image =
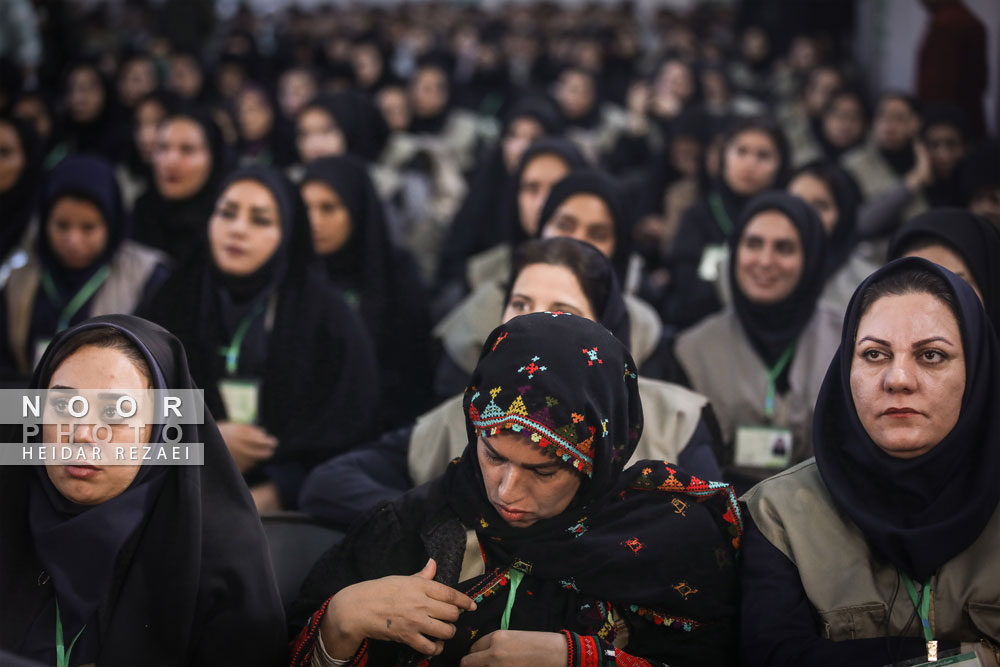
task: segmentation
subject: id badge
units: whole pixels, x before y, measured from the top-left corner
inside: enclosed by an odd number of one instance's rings
[[[258,414],[259,382],[255,380],[226,378],[219,381],[219,391],[226,410],[228,420],[236,423],[247,424],[256,424]]]
[[[758,426],[739,426],[736,433],[735,452],[735,458],[734,462],[737,466],[782,469],[788,467],[791,462],[793,441],[790,429]]]
[[[947,666],[958,667],[982,667],[982,663],[974,652],[968,652],[948,657],[943,657],[936,661],[930,662],[925,661],[926,656],[897,665],[897,667],[943,667]]]
[[[698,274],[701,279],[710,282],[714,282],[718,280],[721,274],[721,268],[728,258],[728,248],[724,245],[721,244],[717,245],[709,245],[704,248],[698,268]]]
[[[33,366],[37,366],[48,347],[52,339],[48,338],[36,340],[34,348]]]

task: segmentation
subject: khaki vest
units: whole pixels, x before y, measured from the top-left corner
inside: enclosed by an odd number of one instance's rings
[[[791,430],[793,441],[792,462],[796,463],[812,456],[811,425],[814,405],[831,360],[840,344],[841,316],[821,302],[799,338],[788,376],[790,388],[787,392],[776,396],[774,415],[769,419],[764,412],[768,376],[764,364],[749,342],[733,309],[710,316],[681,335],[676,344],[676,356],[691,382],[693,389],[708,398],[718,419],[724,441],[734,443],[737,426],[745,425],[782,427]],[[761,471],[761,475],[773,475],[772,471]]]
[[[897,579],[896,568],[871,551],[858,527],[836,508],[820,476],[815,460],[810,459],[755,486],[741,498],[764,537],[796,565],[806,595],[822,620],[822,635],[835,641],[903,635],[908,624],[907,636],[922,637],[919,622],[911,622],[914,610],[905,588]],[[975,642],[984,636],[996,644],[1000,639],[1000,510],[999,506],[979,538],[967,549],[941,567],[934,581],[930,615],[935,639]],[[889,609],[895,591],[897,597]]]
[[[125,241],[112,259],[110,275],[94,296],[90,312],[91,317],[110,314],[131,314],[138,307],[144,286],[158,264],[168,264],[165,254],[131,241]],[[41,264],[34,254],[25,265],[12,272],[5,288],[9,345],[20,372],[25,375],[30,374],[33,365],[28,344],[32,311],[41,281]]]
[[[855,180],[860,188],[865,200],[870,200],[901,185],[901,179],[883,159],[873,141],[868,143],[849,152],[842,159],[842,164]],[[904,222],[925,211],[930,207],[922,193],[917,193],[901,213],[900,220]]]
[[[677,385],[639,377],[638,386],[643,407],[644,423],[643,432],[636,450],[627,465],[643,459],[662,460],[675,462],[695,431],[707,401],[705,397]],[[468,442],[463,409],[463,395],[459,394],[419,417],[412,433],[408,453],[408,468],[411,479],[416,487],[442,474],[449,462],[462,454]]]

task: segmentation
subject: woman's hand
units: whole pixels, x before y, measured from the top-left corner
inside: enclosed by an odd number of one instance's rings
[[[433,581],[437,563],[430,558],[422,571],[410,576],[390,576],[363,582],[344,588],[332,598],[322,622],[321,631],[323,642],[328,654],[335,659],[347,659],[353,656],[365,638],[403,643],[423,655],[438,655],[443,649],[444,640],[451,638],[455,632],[454,624],[463,610],[472,611],[477,607],[472,599],[449,586]]]
[[[258,426],[224,421],[220,421],[217,425],[222,436],[240,472],[245,473],[258,463],[272,457],[278,444],[277,439]]]
[[[934,177],[933,170],[928,150],[921,140],[914,140],[913,145],[916,159],[914,167],[904,176],[904,183],[914,194],[934,181]]]
[[[484,667],[488,666],[513,667],[528,665],[535,667],[565,667],[568,661],[566,637],[561,633],[499,630],[482,637],[471,646],[470,651],[461,661],[461,667]]]
[[[259,514],[282,511],[282,506],[280,496],[277,485],[273,482],[269,481],[250,487],[251,495]]]

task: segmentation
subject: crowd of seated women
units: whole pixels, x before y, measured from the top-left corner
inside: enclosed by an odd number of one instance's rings
[[[0,467],[0,663],[35,665],[457,665],[620,666],[911,665],[952,657],[961,666],[1000,667],[1000,148],[955,104],[924,104],[902,91],[869,91],[842,43],[828,35],[768,30],[743,13],[658,11],[643,18],[622,7],[519,5],[506,12],[431,3],[386,12],[359,7],[222,15],[197,49],[159,24],[176,3],[131,6],[130,33],[108,34],[109,17],[72,6],[46,24],[44,66],[27,74],[0,64],[0,385],[18,389],[201,389],[205,406],[203,423],[183,425],[184,442],[204,443],[204,466],[30,464]],[[294,513],[344,534],[301,573],[297,600],[282,599],[261,518]],[[75,422],[74,439],[105,447],[134,438],[125,425]],[[135,431],[145,444],[167,442],[162,424]],[[58,442],[66,424],[45,424],[36,442]],[[80,22],[72,40],[53,42],[71,19]]]

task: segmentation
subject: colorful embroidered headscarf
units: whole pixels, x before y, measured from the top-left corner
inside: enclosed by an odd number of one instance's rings
[[[446,647],[447,655],[463,656],[473,638],[498,629],[504,614],[511,629],[574,632],[614,639],[614,623],[609,623],[609,606],[613,606],[636,632],[666,633],[654,653],[667,662],[683,662],[687,651],[704,639],[724,645],[735,635],[736,591],[735,553],[741,530],[736,500],[728,484],[700,480],[663,461],[642,461],[623,471],[642,432],[642,412],[634,363],[624,346],[599,324],[578,316],[556,313],[536,313],[517,317],[494,330],[486,342],[463,401],[470,441],[462,457],[450,466],[442,481],[447,502],[465,526],[475,529],[485,558],[485,574],[456,585],[478,602],[478,610],[461,615],[456,636]],[[570,505],[560,514],[525,527],[510,527],[494,509],[487,496],[475,448],[480,434],[521,433],[525,447],[540,447],[582,476],[581,486]],[[522,581],[511,605],[510,581]]]

